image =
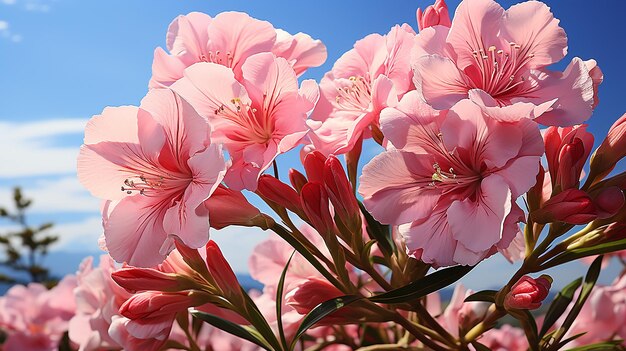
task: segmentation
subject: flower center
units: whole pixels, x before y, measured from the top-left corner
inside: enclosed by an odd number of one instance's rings
[[[526,50],[516,43],[510,43],[508,50],[499,49],[494,46],[490,46],[486,51],[482,48],[473,51],[472,55],[474,58],[476,67],[478,71],[476,75],[469,74],[476,87],[486,91],[495,98],[500,95],[506,95],[527,81],[520,73],[521,69],[534,57],[534,53],[526,53]]]
[[[335,101],[338,108],[345,110],[359,110],[357,111],[367,110],[371,101],[371,90],[370,83],[364,78],[360,76],[352,76],[349,78],[351,85],[340,88],[337,88],[337,95]]]
[[[273,133],[273,122],[269,116],[271,111],[268,110],[258,114],[258,110],[247,103],[242,102],[240,98],[234,98],[230,100],[230,104],[222,105],[215,110],[215,114],[223,117],[231,121],[241,128],[235,128],[229,131],[228,135],[231,140],[240,142],[245,141],[253,143],[264,144],[268,142],[272,137]]]

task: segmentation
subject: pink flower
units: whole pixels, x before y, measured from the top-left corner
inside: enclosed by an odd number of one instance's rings
[[[17,285],[10,288],[4,296],[0,297],[0,327],[8,334],[3,346],[5,350],[44,351],[50,351],[57,350],[61,339],[68,328],[68,322],[76,312],[76,305],[72,291],[76,286],[76,276],[67,276],[56,286],[50,290],[38,283],[32,283],[27,286]]]
[[[451,27],[451,22],[447,5],[444,0],[436,0],[435,4],[427,7],[423,12],[419,7],[416,14],[418,27],[420,31],[426,28],[435,26],[440,25],[447,27]]]
[[[438,315],[437,320],[444,328],[455,336],[459,336],[459,331],[468,331],[474,325],[483,319],[490,304],[485,302],[464,302],[464,300],[474,292],[470,289],[466,289],[462,284],[456,284],[454,291],[450,301],[443,312],[439,311],[433,311],[432,315]]]
[[[501,107],[519,102],[530,103],[538,107],[534,115],[540,124],[565,126],[579,124],[590,117],[595,103],[594,91],[601,80],[601,72],[593,71],[596,62],[585,62],[578,58],[574,58],[564,72],[548,71],[546,67],[561,60],[567,52],[567,39],[565,33],[546,5],[540,2],[530,1],[513,6],[506,11],[493,0],[464,0],[457,9],[451,27],[437,26],[424,29],[418,35],[412,57],[415,87],[422,98],[436,109],[448,109],[461,99],[468,97],[468,92],[473,89],[480,89],[497,101]]]
[[[353,49],[345,53],[334,65],[332,70],[325,75],[320,84],[322,95],[320,101],[313,114],[311,124],[314,134],[310,135],[314,147],[326,155],[346,153],[352,149],[361,137],[366,138],[371,137],[370,129],[379,135],[378,122],[380,111],[387,106],[394,106],[402,95],[412,88],[411,78],[412,74],[409,63],[410,50],[416,33],[407,25],[393,27],[387,35],[372,34],[356,42]]]
[[[364,167],[359,192],[364,196],[364,204],[376,219],[385,224],[400,225],[399,231],[405,238],[408,251],[417,258],[437,266],[447,266],[457,264],[472,265],[491,255],[498,249],[506,249],[519,231],[518,224],[524,214],[514,201],[535,183],[543,148],[542,139],[536,124],[528,119],[523,119],[518,122],[500,122],[490,115],[496,112],[505,115],[516,112],[510,109],[494,110],[482,107],[468,100],[462,100],[449,111],[435,111],[421,101],[417,92],[408,92],[397,107],[384,110],[381,117],[382,130],[394,147],[377,156]],[[482,228],[479,234],[474,228]]]
[[[77,306],[76,315],[69,321],[69,338],[79,346],[79,350],[84,351],[98,350],[102,348],[115,348],[121,346],[108,335],[108,329],[112,321],[112,317],[118,314],[119,306],[131,295],[113,282],[110,275],[115,269],[113,260],[107,255],[101,255],[98,268],[92,267],[93,257],[85,258],[79,268],[77,275],[78,285],[74,291]]]
[[[563,128],[557,127],[550,127],[546,129],[543,135],[546,149],[546,157],[551,180],[553,181],[553,185],[559,185],[561,190],[578,187],[579,182],[584,165],[593,147],[594,139],[593,135],[585,130],[588,125],[580,125],[576,126]]]
[[[82,184],[95,196],[116,202],[113,209],[107,210],[104,232],[107,247],[114,260],[137,266],[152,266],[160,263],[173,248],[173,236],[178,236],[185,244],[195,248],[204,246],[208,240],[208,213],[203,203],[212,193],[224,177],[226,165],[220,146],[211,143],[209,126],[188,103],[169,90],[154,89],[144,98],[139,108],[129,106],[105,109],[103,114],[92,118],[86,128],[85,141],[78,158],[78,177]]]
[[[228,186],[236,190],[246,189],[255,191],[259,175],[269,167],[277,155],[288,151],[295,147],[308,132],[308,128],[305,122],[308,114],[314,107],[319,95],[317,84],[310,80],[304,81],[299,90],[294,70],[285,59],[276,57],[270,53],[260,53],[248,58],[242,67],[243,81],[239,82],[229,68],[213,63],[200,63],[186,69],[182,78],[171,87],[180,94],[214,127],[213,138],[225,144],[233,163],[229,169],[225,180]]]
[[[504,304],[507,309],[536,309],[540,307],[542,302],[548,295],[552,282],[552,278],[546,275],[543,275],[538,278],[534,279],[528,276],[524,276],[513,285],[505,297]]]
[[[489,348],[489,350],[498,351],[527,351],[529,346],[527,339],[523,329],[517,328],[506,324],[498,329],[490,329],[482,335],[478,341]]]
[[[211,62],[231,68],[237,78],[241,78],[243,64],[247,58],[255,54],[265,52],[273,52],[278,56],[286,58],[299,75],[308,68],[321,65],[326,59],[326,47],[318,40],[314,40],[306,34],[300,33],[293,36],[283,30],[277,30],[268,22],[255,19],[245,13],[237,12],[228,12],[220,13],[214,18],[200,12],[193,12],[186,15],[177,17],[169,26],[166,38],[167,48],[170,54],[161,48],[155,50],[152,68],[153,74],[150,84],[150,88],[169,86],[182,77],[184,69],[198,62]]]

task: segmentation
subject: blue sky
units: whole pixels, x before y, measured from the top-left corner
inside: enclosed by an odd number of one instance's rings
[[[86,120],[107,106],[138,104],[146,92],[151,72],[152,52],[158,46],[164,46],[166,27],[177,15],[199,10],[213,15],[226,10],[245,11],[254,17],[270,21],[274,26],[293,33],[301,31],[325,42],[330,57],[324,66],[310,70],[304,77],[319,80],[341,54],[351,48],[354,41],[374,32],[385,33],[395,24],[406,22],[415,27],[415,9],[429,5],[429,1],[322,1],[309,2],[283,1],[187,1],[113,0],[103,1],[65,0],[0,0],[0,155],[0,204],[9,204],[10,187],[21,184],[27,195],[35,199],[32,221],[54,220],[63,239],[55,250],[79,252],[97,252],[96,240],[100,234],[99,202],[80,187],[75,176],[75,157],[82,140],[82,132]],[[554,69],[562,69],[575,55],[585,59],[596,58],[605,74],[605,80],[600,89],[600,104],[590,122],[590,130],[597,136],[604,134],[615,119],[625,112],[626,71],[623,57],[626,30],[622,24],[626,3],[621,1],[595,1],[573,0],[546,1],[569,36],[569,55]],[[247,252],[267,234],[254,231],[234,229],[214,235],[238,271],[245,270]],[[513,268],[503,268],[501,258],[487,261],[475,278],[487,271],[504,275]],[[563,270],[563,285],[568,278],[580,273],[580,265]],[[282,158],[282,172],[292,165],[294,157]],[[481,287],[490,282],[480,280],[473,286]],[[454,10],[459,2],[451,0],[448,5]],[[506,9],[513,1],[500,1]]]

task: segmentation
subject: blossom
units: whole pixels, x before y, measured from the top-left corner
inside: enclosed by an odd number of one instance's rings
[[[506,249],[519,231],[517,223],[524,214],[514,201],[535,183],[543,148],[542,139],[536,124],[526,117],[516,122],[501,122],[490,116],[492,109],[486,109],[466,99],[457,103],[448,111],[437,111],[422,102],[417,92],[408,92],[397,107],[384,110],[381,117],[382,130],[394,147],[375,157],[363,170],[359,192],[363,195],[365,206],[380,223],[400,225],[399,231],[405,238],[408,251],[417,258],[437,266],[445,266],[457,264],[472,265],[489,256],[499,249]],[[497,112],[507,114],[517,112],[509,108]]]
[[[77,276],[77,286],[74,291],[77,307],[75,316],[69,321],[69,338],[78,345],[80,351],[98,350],[104,348],[115,348],[123,346],[109,336],[109,328],[115,316],[119,316],[118,310],[122,303],[132,295],[120,287],[111,279],[111,273],[116,269],[113,261],[109,255],[102,255],[98,266],[94,268],[92,264],[93,259],[89,256],[81,264]]]
[[[408,25],[393,27],[387,35],[372,34],[356,42],[354,48],[342,55],[320,82],[321,96],[320,101],[313,114],[311,124],[314,133],[310,135],[314,147],[326,155],[333,154],[341,154],[350,151],[361,137],[370,138],[372,131],[379,134],[378,121],[380,111],[387,106],[394,106],[402,95],[412,88],[409,59],[415,33]]]
[[[423,12],[419,7],[416,13],[418,27],[420,31],[426,28],[435,26],[436,25],[440,25],[450,27],[451,22],[447,5],[444,0],[436,0],[435,4],[427,7]]]
[[[466,289],[463,285],[459,283],[455,287],[449,303],[443,311],[434,311],[430,314],[438,315],[437,319],[438,323],[453,335],[459,336],[459,331],[466,332],[485,317],[490,304],[485,302],[464,302],[467,297],[475,292],[470,289]],[[434,297],[439,295],[434,295]]]
[[[72,291],[76,285],[76,276],[68,275],[56,286],[50,290],[38,283],[31,283],[26,286],[16,285],[10,288],[4,296],[0,298],[0,327],[8,333],[7,338],[3,345],[5,350],[48,351],[57,350],[61,339],[68,327],[68,322],[74,314],[76,306]]]
[[[310,80],[305,80],[299,90],[295,72],[285,59],[276,57],[270,53],[262,53],[250,56],[242,66],[243,81],[239,82],[229,68],[213,63],[198,63],[186,69],[183,77],[171,87],[191,104],[204,117],[213,125],[213,139],[223,142],[229,153],[233,163],[226,176],[225,181],[229,187],[235,190],[255,190],[259,175],[269,167],[277,155],[288,151],[297,146],[308,132],[308,128],[305,122],[308,114],[314,107],[319,95],[317,84]]]
[[[208,243],[208,212],[203,204],[219,184],[224,176],[226,165],[220,145],[211,142],[209,125],[190,105],[170,90],[156,89],[149,92],[139,107],[129,106],[105,109],[102,115],[93,116],[86,128],[85,141],[78,158],[78,176],[80,181],[93,195],[117,203],[105,213],[104,234],[108,251],[116,261],[138,266],[152,266],[160,263],[173,248],[173,236],[179,237],[187,246],[198,248]]]
[[[489,350],[500,351],[524,351],[528,350],[529,345],[523,329],[517,328],[506,324],[497,329],[490,329],[482,335],[478,341],[489,348]]]
[[[422,98],[436,109],[448,109],[461,99],[468,97],[468,90],[481,89],[497,101],[501,107],[520,102],[530,103],[537,107],[534,116],[540,124],[567,126],[580,123],[589,118],[596,103],[595,91],[601,80],[601,73],[594,62],[574,58],[564,72],[553,72],[545,68],[561,60],[567,54],[567,39],[565,33],[546,5],[540,2],[530,1],[516,5],[505,11],[501,6],[492,0],[464,0],[457,9],[451,27],[441,26],[430,27],[421,31],[416,40],[416,45],[412,54],[412,64],[416,89]]]
[[[552,282],[552,278],[546,275],[543,275],[538,278],[534,279],[528,276],[524,276],[515,283],[505,297],[504,304],[507,309],[536,309],[540,307],[542,302],[548,295]]]
[[[169,86],[182,77],[184,69],[198,62],[212,62],[232,69],[236,77],[241,78],[243,64],[247,58],[257,53],[272,52],[278,56],[286,58],[299,75],[308,68],[321,65],[326,59],[326,47],[318,40],[314,40],[308,35],[301,33],[294,35],[276,29],[268,22],[252,18],[248,14],[239,12],[223,12],[212,18],[208,15],[196,11],[177,17],[169,26],[166,38],[166,46],[170,54],[161,48],[155,50],[152,68],[153,74],[150,84],[151,88]]]

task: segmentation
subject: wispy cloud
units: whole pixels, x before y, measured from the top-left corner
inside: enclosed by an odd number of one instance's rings
[[[51,9],[51,4],[55,0],[0,0],[1,4],[10,6],[19,5],[23,9],[27,11],[38,12],[49,12]]]
[[[21,35],[13,33],[12,32],[9,27],[9,23],[7,21],[1,20],[0,21],[0,37],[6,40],[8,40],[16,43],[21,41],[22,39]]]
[[[83,134],[87,119],[55,119],[23,123],[19,122],[0,122],[0,131],[2,131],[2,138],[0,138],[0,150],[4,150],[0,155],[0,178],[16,178],[30,176],[74,174],[76,167],[76,157],[78,153],[78,146],[58,146],[58,138],[70,135],[77,137]]]

